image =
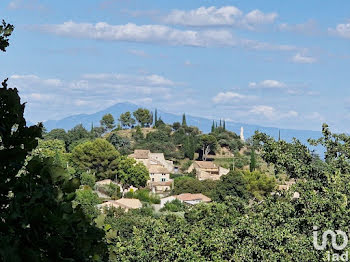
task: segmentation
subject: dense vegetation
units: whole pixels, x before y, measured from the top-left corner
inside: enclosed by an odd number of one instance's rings
[[[120,117],[121,127],[132,128],[138,122],[139,126],[133,129],[129,142],[123,137],[118,137],[118,130],[110,132],[115,126],[114,119],[109,115],[104,116],[99,127],[91,127],[90,132],[80,125],[67,132],[62,129],[52,130],[42,138],[42,124],[28,127],[23,116],[25,104],[21,103],[17,88],[8,88],[5,79],[0,90],[0,261],[327,261],[327,251],[331,254],[338,252],[329,245],[321,252],[313,247],[313,229],[316,225],[320,233],[330,229],[340,229],[345,232],[349,232],[350,162],[350,137],[345,134],[333,134],[325,123],[322,128],[323,137],[309,143],[323,145],[326,150],[324,162],[296,139],[291,143],[281,140],[276,141],[267,135],[257,132],[249,146],[242,143],[234,133],[225,130],[225,122],[217,127],[214,123],[211,134],[201,134],[197,128],[187,126],[185,114],[181,124],[165,125],[155,112],[155,123],[152,131],[144,135],[142,127],[149,127],[153,121],[153,114],[143,108],[132,113],[136,120],[132,121],[131,113]],[[205,159],[215,154],[219,148],[227,147],[234,153],[244,147],[249,147],[248,154],[250,172],[231,164],[231,171],[216,181],[199,181],[192,174],[174,176],[175,184],[174,194],[189,192],[206,194],[213,199],[213,203],[188,206],[178,201],[169,202],[159,213],[153,210],[149,204],[159,203],[159,199],[143,188],[148,178],[148,169],[125,155],[132,148],[146,148],[156,152],[165,152],[166,156],[180,160]],[[143,208],[126,212],[121,209],[110,209],[102,213],[95,207],[102,201],[94,191],[96,180],[110,178],[120,183],[125,188],[131,185],[141,188],[126,194],[147,203]],[[4,22],[0,29],[0,49],[5,52],[13,27]],[[276,179],[281,176],[296,179],[296,184],[287,191],[275,191]],[[114,198],[121,197],[120,188],[111,184],[105,187],[106,194]],[[274,168],[274,176],[264,172],[257,164],[258,157]],[[348,246],[342,252],[350,251]]]

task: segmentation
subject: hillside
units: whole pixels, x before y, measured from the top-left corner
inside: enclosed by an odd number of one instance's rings
[[[68,130],[81,123],[85,128],[89,129],[91,125],[98,126],[99,122],[104,114],[111,113],[115,119],[118,119],[121,114],[127,111],[133,112],[139,108],[140,106],[130,103],[118,103],[101,111],[91,114],[82,114],[70,116],[59,120],[49,120],[44,123],[45,128],[49,131],[55,128],[61,128]],[[226,129],[239,134],[240,132],[240,128],[244,127],[244,136],[248,138],[253,135],[256,130],[263,132],[277,139],[280,131],[281,139],[288,141],[291,141],[293,137],[299,139],[302,143],[307,144],[307,139],[311,138],[315,139],[321,137],[321,132],[308,130],[285,129],[281,129],[274,127],[267,127],[242,123],[238,122],[226,121]],[[205,133],[211,132],[210,131],[213,119],[209,119],[205,118],[188,115],[186,115],[188,125],[196,126]],[[181,115],[178,115],[158,110],[158,116],[160,116],[165,123],[171,124],[177,121],[181,121]],[[323,149],[319,147],[317,148],[313,148],[318,154],[323,155]],[[151,107],[150,110],[154,110]]]

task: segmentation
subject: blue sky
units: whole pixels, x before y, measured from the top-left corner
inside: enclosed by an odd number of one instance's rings
[[[7,52],[0,54],[1,78],[9,77],[10,86],[16,86],[27,105],[26,113],[27,119],[33,122],[62,118],[76,113],[92,113],[119,102],[129,101],[139,105],[179,114],[185,112],[193,115],[284,128],[320,130],[322,122],[327,122],[333,130],[345,132],[349,129],[350,111],[349,71],[350,65],[350,1],[342,1],[288,1],[273,0],[265,1],[157,1],[123,0],[84,1],[4,0],[0,2],[1,17],[16,27]]]

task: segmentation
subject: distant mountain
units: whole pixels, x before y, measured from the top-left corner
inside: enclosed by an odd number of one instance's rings
[[[114,117],[117,120],[121,114],[128,111],[132,112],[141,107],[131,103],[119,103],[101,111],[91,114],[80,114],[67,117],[60,120],[51,120],[44,122],[44,127],[49,131],[55,128],[61,128],[68,130],[81,123],[86,128],[89,130],[92,124],[95,126],[99,126],[99,122],[104,114],[111,113]],[[244,134],[245,138],[252,136],[256,130],[263,132],[277,139],[280,131],[281,139],[288,141],[291,141],[293,137],[299,139],[302,143],[307,144],[307,138],[317,138],[321,137],[322,133],[318,131],[287,129],[281,129],[273,127],[265,127],[257,125],[226,121],[226,128],[238,134],[240,133],[240,128],[244,127]],[[190,125],[196,126],[205,133],[210,132],[213,120],[205,118],[186,115],[187,124]],[[164,122],[170,124],[177,121],[181,123],[182,115],[179,115],[168,113],[158,110],[158,117],[161,117]],[[322,155],[322,148],[315,148],[316,152]]]

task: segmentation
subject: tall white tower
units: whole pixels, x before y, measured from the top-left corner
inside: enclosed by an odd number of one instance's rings
[[[241,127],[240,132],[240,139],[243,141],[245,141],[244,136],[244,131],[243,127]]]

